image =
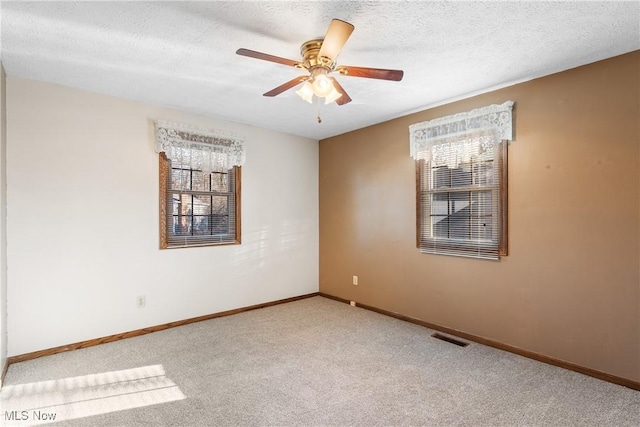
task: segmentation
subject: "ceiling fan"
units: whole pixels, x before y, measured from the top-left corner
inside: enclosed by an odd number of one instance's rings
[[[332,19],[324,39],[315,39],[304,42],[301,46],[302,61],[296,61],[242,48],[235,51],[239,55],[269,61],[306,70],[308,74],[297,77],[263,94],[264,96],[273,97],[302,83],[305,83],[296,93],[307,102],[312,103],[314,95],[325,100],[325,105],[335,101],[339,105],[347,104],[352,100],[335,78],[329,75],[334,72],[347,76],[397,81],[401,80],[403,76],[403,70],[383,69],[337,65],[336,61],[338,56],[354,29],[353,24],[337,19]]]

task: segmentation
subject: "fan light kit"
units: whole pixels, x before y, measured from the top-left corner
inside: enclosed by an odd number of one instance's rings
[[[301,84],[303,85],[295,92],[305,101],[313,104],[313,97],[324,98],[324,104],[335,102],[339,105],[345,105],[352,100],[343,88],[334,77],[330,76],[333,71],[345,76],[370,78],[385,80],[400,81],[403,77],[403,70],[398,70],[345,66],[337,66],[337,57],[354,29],[352,24],[334,18],[330,24],[324,39],[313,39],[302,44],[300,51],[303,61],[296,61],[242,48],[235,52],[240,55],[273,62],[306,70],[309,74],[297,77],[263,94],[265,96],[272,97]]]

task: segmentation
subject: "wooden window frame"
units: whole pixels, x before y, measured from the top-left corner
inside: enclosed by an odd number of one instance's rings
[[[499,218],[498,221],[500,228],[498,232],[498,256],[508,256],[508,147],[509,141],[503,139],[499,144],[498,160],[500,169],[500,177],[498,211]],[[426,164],[425,160],[416,160],[416,245],[418,249],[422,249],[426,246],[423,242],[422,226],[421,222],[423,217],[421,209],[423,193],[429,195],[434,192],[421,189],[421,179]],[[444,249],[449,249],[458,251],[462,253],[465,252],[473,253],[477,252],[477,247],[461,245],[439,241],[438,246]],[[477,191],[486,191],[479,187]]]
[[[188,239],[196,242],[177,245],[170,242],[169,235],[169,227],[173,222],[172,217],[172,213],[169,208],[170,196],[172,192],[171,187],[171,162],[162,151],[159,155],[159,223],[160,249],[170,249],[194,247],[217,246],[236,245],[241,243],[241,166],[235,166],[228,171],[235,174],[235,186],[234,190],[235,204],[235,210],[234,214],[235,218],[235,238],[231,241],[197,243],[198,237],[193,235]]]

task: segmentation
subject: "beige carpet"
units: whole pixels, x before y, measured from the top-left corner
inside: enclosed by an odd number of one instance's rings
[[[532,426],[637,426],[640,419],[640,392],[473,343],[466,347],[460,347],[431,337],[431,330],[321,297],[313,298],[189,325],[152,334],[12,365],[6,377],[6,387],[155,365],[161,365],[186,398],[172,402],[115,411],[58,423],[71,426],[141,426],[348,425],[371,426],[379,425]]]

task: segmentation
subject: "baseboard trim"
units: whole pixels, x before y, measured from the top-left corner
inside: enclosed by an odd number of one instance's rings
[[[283,299],[254,305],[225,311],[191,318],[154,326],[94,339],[79,342],[71,344],[28,353],[7,358],[7,362],[3,371],[2,378],[3,380],[9,365],[59,353],[90,347],[101,344],[112,342],[143,335],[189,324],[226,316],[277,305],[297,301],[319,295],[319,292],[307,294]]]
[[[620,377],[596,370],[530,351],[496,341],[484,338],[454,329],[438,325],[415,318],[365,304],[355,303],[358,307],[372,311],[401,320],[416,324],[425,327],[484,345],[509,352],[541,362],[573,371],[605,381],[640,391],[640,382],[635,381]],[[352,301],[342,298],[321,292],[320,291],[319,295],[326,298],[348,304]]]

